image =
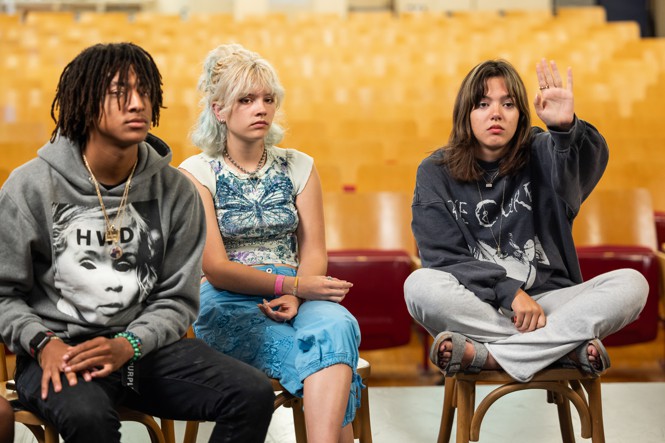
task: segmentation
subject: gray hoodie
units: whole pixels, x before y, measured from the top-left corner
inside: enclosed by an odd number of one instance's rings
[[[143,355],[174,342],[183,336],[198,312],[201,257],[205,239],[205,221],[201,201],[192,183],[170,165],[171,153],[167,145],[155,136],[150,135],[139,147],[138,162],[129,193],[127,208],[121,220],[115,220],[115,214],[124,190],[124,183],[110,189],[100,188],[111,222],[116,221],[121,233],[120,245],[124,252],[120,259],[112,260],[108,253],[109,246],[103,242],[105,225],[95,187],[82,160],[79,147],[62,137],[38,150],[38,157],[13,171],[0,191],[0,336],[15,353],[29,353],[29,341],[39,332],[52,331],[69,342],[78,342],[101,335],[108,336],[121,331],[131,331],[141,339]]]

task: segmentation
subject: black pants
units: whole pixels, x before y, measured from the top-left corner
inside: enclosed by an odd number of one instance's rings
[[[76,386],[70,386],[63,374],[62,378],[63,390],[56,394],[50,386],[47,400],[43,401],[40,394],[42,370],[34,359],[21,356],[17,362],[16,382],[20,400],[25,406],[53,424],[67,443],[103,443],[120,441],[120,423],[114,407],[122,405],[160,418],[217,422],[209,442],[264,442],[273,410],[274,393],[266,375],[252,367],[216,351],[197,339],[183,339],[173,344],[148,354],[138,362],[138,393],[122,385],[122,373],[118,371],[106,377],[87,382],[79,376]]]

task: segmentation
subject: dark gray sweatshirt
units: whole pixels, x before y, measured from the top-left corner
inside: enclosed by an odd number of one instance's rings
[[[423,267],[436,269],[450,273],[463,285],[487,303],[509,309],[519,287],[532,295],[582,282],[581,274],[572,236],[572,223],[581,206],[600,179],[608,163],[608,148],[604,139],[592,125],[576,118],[573,126],[568,132],[546,131],[533,127],[530,163],[516,175],[498,178],[489,189],[484,181],[465,183],[452,179],[446,167],[438,163],[446,151],[438,150],[419,165],[412,209],[413,214],[412,229],[418,245]],[[489,172],[499,166],[495,164],[480,163]]]
[[[59,336],[74,342],[127,330],[137,335],[142,341],[143,355],[174,342],[182,337],[198,312],[201,257],[205,239],[205,224],[202,205],[193,184],[169,164],[172,155],[167,145],[150,134],[147,140],[139,145],[138,161],[128,198],[128,205],[121,220],[116,221],[120,228],[120,245],[125,252],[119,260],[112,260],[104,240],[105,225],[95,187],[83,162],[79,148],[62,137],[38,150],[38,157],[15,170],[0,191],[0,335],[15,353],[28,353],[30,340],[39,332],[53,331]],[[124,183],[110,189],[100,189],[112,222],[124,190]]]

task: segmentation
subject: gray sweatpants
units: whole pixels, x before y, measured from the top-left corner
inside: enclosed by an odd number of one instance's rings
[[[484,343],[488,350],[506,372],[516,380],[523,382],[529,381],[535,373],[556,361],[583,343],[594,338],[603,338],[619,330],[636,319],[645,305],[649,288],[646,279],[637,271],[630,269],[622,269],[603,274],[583,283],[570,287],[532,296],[542,307],[547,317],[546,326],[528,333],[519,333],[512,322],[512,312],[503,312],[482,301],[462,285],[451,274],[436,270],[423,268],[413,272],[406,281],[404,287],[406,303],[410,313],[433,337],[443,331],[458,332],[474,340]]]

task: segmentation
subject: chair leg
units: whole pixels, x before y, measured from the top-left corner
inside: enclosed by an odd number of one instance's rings
[[[361,391],[361,405],[356,414],[356,417],[354,421],[354,435],[355,433],[355,425],[359,426],[360,431],[357,436],[360,443],[372,443],[371,424],[369,406],[368,389],[366,388]]]
[[[452,427],[455,413],[454,399],[455,393],[455,378],[445,377],[444,394],[444,398],[443,409],[439,432],[437,443],[449,443],[452,431]]]
[[[457,408],[458,412],[456,442],[459,443],[469,443],[471,422],[475,405],[475,382],[464,380],[456,380],[457,400]]]
[[[49,426],[43,426],[32,424],[27,423],[23,423],[31,432],[38,443],[59,443],[60,439],[58,433],[53,427]]]
[[[554,398],[553,402],[557,405],[560,429],[563,443],[575,443],[574,429],[573,429],[570,405],[568,399],[558,394],[548,390],[548,396],[552,396]]]
[[[169,419],[160,419],[162,432],[164,437],[165,443],[175,443],[175,428],[174,421]]]
[[[44,442],[47,443],[59,443],[60,440],[57,431],[53,428],[49,426],[47,426],[45,430],[45,438]]]
[[[296,438],[296,443],[307,443],[307,436],[306,427],[303,409],[303,404],[302,399],[298,398],[294,398],[290,406],[292,408],[294,421],[295,434]]]
[[[605,443],[604,426],[602,412],[601,383],[599,377],[589,380],[582,380],[583,385],[588,394],[588,404],[591,417],[592,427],[592,443]]]
[[[186,424],[185,434],[183,439],[183,443],[196,443],[197,439],[199,425],[199,421],[188,421]]]

